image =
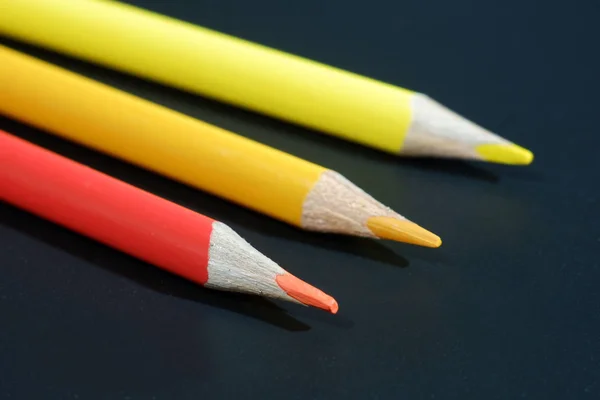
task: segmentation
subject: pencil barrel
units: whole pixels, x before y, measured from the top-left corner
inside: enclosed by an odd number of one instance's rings
[[[4,201],[133,256],[203,285],[207,280],[208,250],[213,220],[61,156],[4,132],[0,130],[0,200]]]
[[[411,121],[411,99],[413,92],[316,62],[114,1],[98,0],[21,0],[4,2],[0,15],[0,32],[10,36],[133,74],[299,124],[394,153],[399,151]]]
[[[304,199],[325,168],[319,166],[150,102],[5,47],[0,46],[0,113],[119,158],[292,224],[300,226]]]

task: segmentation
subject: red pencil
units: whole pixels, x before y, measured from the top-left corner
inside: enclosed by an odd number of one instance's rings
[[[314,306],[336,313],[339,307],[333,298],[290,274],[250,245],[226,225],[156,196],[4,132],[0,130],[0,199],[84,235],[209,288],[253,294]]]

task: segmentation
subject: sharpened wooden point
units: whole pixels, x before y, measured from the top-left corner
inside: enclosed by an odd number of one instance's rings
[[[485,161],[513,165],[530,165],[534,157],[532,152],[522,147],[515,144],[484,144],[476,147],[477,152]]]
[[[438,236],[414,223],[408,220],[389,217],[372,217],[367,220],[367,225],[373,234],[382,239],[386,239],[413,244],[426,247],[436,248],[441,246],[442,241]]]
[[[312,286],[290,274],[286,273],[276,277],[277,284],[291,297],[305,305],[320,308],[334,314],[336,314],[339,308],[337,301],[332,297],[326,294],[320,290]]]

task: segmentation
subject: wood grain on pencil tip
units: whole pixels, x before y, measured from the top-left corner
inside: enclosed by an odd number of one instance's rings
[[[418,93],[413,93],[410,101],[412,116],[403,144],[399,151],[401,155],[412,156],[417,156],[421,155],[479,160],[498,163],[517,165],[529,165],[533,160],[533,155],[530,151],[515,144],[499,136],[464,118],[425,95]]]
[[[3,2],[0,17],[0,33],[57,50],[81,58],[289,121],[395,154],[410,156],[448,157],[518,165],[530,164],[534,158],[531,152],[475,124],[442,106],[425,95],[332,67],[118,2],[102,0],[20,0]]]
[[[395,240],[431,247],[439,246],[439,238],[416,225],[377,201],[336,172],[184,115],[0,45],[0,113],[125,160],[305,229],[317,231]]]
[[[333,298],[290,274],[250,245],[226,225],[173,203],[4,132],[0,130],[0,199],[93,239],[209,288],[246,293],[313,306],[335,313],[339,310],[337,303]]]

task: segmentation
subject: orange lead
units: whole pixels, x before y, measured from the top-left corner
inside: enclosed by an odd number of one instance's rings
[[[290,274],[287,273],[277,276],[276,280],[279,286],[290,296],[304,304],[310,306],[312,306],[326,310],[334,314],[336,314],[339,308],[335,299],[316,288],[310,285]]]

